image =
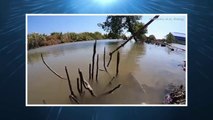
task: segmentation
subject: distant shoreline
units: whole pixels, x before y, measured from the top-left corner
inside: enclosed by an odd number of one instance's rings
[[[28,49],[28,51],[30,51],[40,48],[53,47],[55,46],[68,44],[75,43],[88,42],[94,41],[96,40],[86,40],[82,41],[76,41],[64,43],[57,44],[45,46],[41,46],[36,48]],[[100,39],[96,41],[100,41],[108,40],[113,41],[117,40],[120,41],[118,40],[123,41],[121,40],[125,41],[122,39]]]
[[[88,32],[78,33],[70,32],[66,33],[58,32],[54,32],[49,35],[37,33],[32,33],[27,35],[27,47],[28,51],[30,49],[38,48],[44,46],[56,45],[58,44],[74,42],[89,41],[94,40],[111,39],[124,39],[128,38],[124,35],[114,36],[110,36],[107,34],[103,34],[99,32]]]

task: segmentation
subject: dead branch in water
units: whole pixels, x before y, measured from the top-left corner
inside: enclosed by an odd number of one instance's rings
[[[90,85],[86,80],[83,80],[83,84],[86,90],[87,89],[90,93],[91,95],[95,97],[96,96],[94,92],[92,87]]]
[[[89,80],[91,80],[91,64],[89,64]]]
[[[119,70],[120,57],[120,54],[118,50],[117,55],[117,59],[116,72],[116,76],[118,76]]]
[[[77,78],[77,89],[79,93],[80,95],[81,93],[80,86],[79,82],[80,84],[79,78]]]
[[[80,79],[80,93],[83,93],[83,78],[84,80],[83,75],[79,68],[78,67],[78,71]]]
[[[106,66],[106,62],[105,64],[106,60],[105,61],[106,57],[106,51],[104,46],[104,50],[103,61],[103,65],[106,72],[108,72]]]
[[[76,96],[70,95],[69,96],[71,102],[72,100],[76,102],[78,104],[80,104],[77,98],[74,97]]]
[[[72,91],[71,81],[70,80],[68,71],[66,65],[65,67],[65,71],[67,76],[69,88],[72,95],[74,94],[73,90]],[[76,95],[74,95],[74,96],[75,96]]]
[[[110,54],[109,53],[110,57],[107,65],[108,68],[109,66],[109,65],[112,59],[112,55]]]
[[[92,96],[95,96],[94,92],[92,88],[89,83],[85,80],[84,81],[83,75],[80,69],[78,69],[79,74],[80,78],[80,81],[82,81],[82,84],[85,88],[86,89],[89,91]]]
[[[112,93],[117,89],[121,87],[121,84],[118,85],[114,88],[113,89],[106,92],[102,94],[101,95],[101,96],[111,94]]]
[[[99,65],[99,54],[97,54],[97,58],[96,67],[96,83],[98,81],[98,77]]]
[[[115,81],[115,78],[117,77],[113,76],[109,83],[110,85],[114,79]]]
[[[144,29],[148,27],[148,25],[149,25],[160,16],[158,15],[155,16],[147,23],[135,33],[131,36],[128,38],[130,39],[128,39],[114,50],[113,51],[109,53],[110,58],[107,66],[108,67],[112,58],[112,55],[118,50],[131,40],[133,38],[141,33]]]
[[[68,82],[69,87],[70,91],[71,94],[69,95],[73,96],[72,99],[74,97],[76,100],[77,98],[74,92],[73,92],[71,83],[69,75],[67,68],[67,66],[65,66],[65,71],[67,76]]]
[[[82,95],[86,92],[84,91],[83,90],[83,83],[80,79],[79,81],[79,78],[77,78],[77,88],[80,95]]]
[[[92,64],[92,81],[94,77],[94,64],[96,63],[94,63],[96,51],[96,47],[97,41],[95,39],[94,48],[93,46],[93,51]]]
[[[50,68],[48,64],[44,61],[43,54],[41,54],[41,57],[43,62],[48,69],[54,74],[61,79],[67,80],[68,79],[64,78],[57,73],[52,69]]]
[[[101,71],[106,71],[100,68],[98,69]]]

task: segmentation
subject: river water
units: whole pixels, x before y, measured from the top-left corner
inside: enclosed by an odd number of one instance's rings
[[[39,48],[28,51],[27,90],[27,100],[28,104],[43,104],[44,102],[48,104],[75,104],[75,102],[69,99],[70,92],[67,80],[62,80],[52,73],[43,63],[40,54],[42,53],[47,64],[56,72],[66,78],[64,67],[67,66],[69,73],[73,90],[78,99],[81,104],[161,104],[165,95],[165,89],[169,84],[180,85],[185,85],[186,81],[185,77],[186,73],[181,66],[185,60],[185,51],[177,50],[172,51],[168,48],[144,43],[137,43],[133,41],[128,42],[125,46],[120,49],[120,58],[119,73],[117,77],[109,84],[112,78],[116,73],[116,53],[114,54],[111,62],[108,68],[109,73],[99,70],[98,82],[95,80],[89,80],[89,65],[92,61],[93,47],[94,41],[81,42],[69,43]],[[119,40],[97,40],[97,54],[99,54],[99,68],[104,70],[103,63],[104,46],[106,49],[107,54],[105,59],[108,63],[109,57],[108,53],[125,41]],[[85,93],[84,95],[79,95],[77,88],[77,77],[79,77],[78,68],[82,71],[85,79],[89,82],[95,93],[96,97],[91,96],[88,91],[84,89]],[[122,85],[111,94],[103,95],[102,94],[113,89],[120,84]],[[180,47],[185,48],[185,45]],[[95,67],[96,69],[96,62]]]

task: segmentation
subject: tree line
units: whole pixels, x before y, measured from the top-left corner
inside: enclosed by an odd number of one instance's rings
[[[66,33],[58,32],[54,32],[49,35],[37,33],[34,33],[28,34],[27,39],[28,37],[28,49],[38,48],[39,47],[53,45],[64,43],[80,41],[95,40],[106,39],[110,39],[113,37],[111,37],[107,34],[102,34],[99,32],[93,32],[95,33],[89,32],[78,33],[70,32]],[[125,39],[126,37],[126,36],[122,34],[117,38]]]
[[[79,41],[96,40],[105,39],[127,39],[127,36],[124,34],[116,35],[116,38],[114,35],[110,34],[101,34],[100,32],[96,32],[92,33],[91,32],[77,33],[69,32],[71,33],[64,33],[64,34],[60,32],[54,32],[49,35],[36,33],[32,33],[28,35],[28,49],[38,48],[39,47],[53,45],[64,43],[74,42]],[[141,36],[137,38],[137,41],[147,42],[148,43],[152,43],[156,41],[157,40],[155,36],[153,35],[145,36],[147,35],[143,34]],[[162,39],[162,40],[168,42],[166,43],[171,43],[175,42],[175,38],[170,32],[166,37],[166,39]]]
[[[172,33],[171,32],[169,33],[164,37],[166,38],[160,39],[162,42],[170,43],[168,44],[173,43],[178,43],[176,39]],[[149,35],[151,36],[146,37],[145,42],[149,43],[153,43],[156,42],[157,39],[156,38],[154,35]]]

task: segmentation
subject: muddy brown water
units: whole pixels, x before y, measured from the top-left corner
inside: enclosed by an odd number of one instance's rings
[[[178,65],[183,64],[186,52],[178,50],[172,51],[165,47],[148,44],[136,43],[133,41],[128,42],[125,46],[120,49],[120,64],[118,77],[109,84],[109,82],[116,73],[116,52],[114,55],[108,68],[109,74],[103,71],[99,71],[98,83],[95,80],[89,81],[89,64],[92,60],[93,48],[94,41],[88,41],[84,42],[79,42],[63,44],[53,46],[43,47],[31,50],[28,51],[28,58],[27,97],[28,104],[43,104],[43,99],[48,104],[75,104],[75,102],[71,102],[69,98],[70,93],[67,79],[63,80],[54,75],[42,62],[40,54],[42,53],[47,64],[59,74],[64,77],[66,77],[64,66],[67,66],[71,80],[73,90],[82,104],[161,104],[165,94],[165,88],[170,84],[181,85],[185,85],[186,81],[185,78],[186,72]],[[104,46],[106,49],[106,64],[109,59],[108,53],[125,41],[120,40],[97,40],[97,54],[99,54],[99,65],[100,69],[104,69],[103,64],[103,60]],[[84,88],[85,94],[80,96],[77,90],[77,77],[79,77],[78,68],[80,68],[83,73],[84,77],[91,85],[97,97],[92,97]],[[122,86],[109,95],[101,95],[117,86],[119,83]]]

